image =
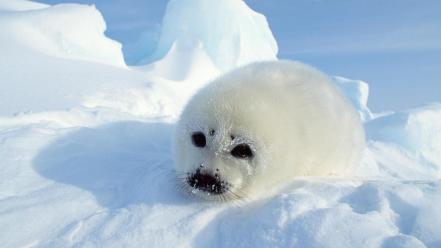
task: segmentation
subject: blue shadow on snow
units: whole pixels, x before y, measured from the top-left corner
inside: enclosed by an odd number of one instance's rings
[[[119,122],[92,128],[84,128],[74,131],[50,144],[37,155],[34,160],[34,167],[37,172],[48,179],[64,184],[71,185],[92,192],[100,205],[109,208],[119,208],[134,204],[149,204],[162,203],[175,205],[187,203],[187,199],[176,190],[176,184],[172,166],[171,151],[171,143],[172,125],[164,123]]]

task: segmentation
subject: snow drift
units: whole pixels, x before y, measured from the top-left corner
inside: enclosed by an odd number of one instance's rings
[[[153,85],[149,76],[144,72],[128,69],[124,63],[120,44],[104,36],[105,23],[99,11],[93,6],[73,4],[63,4],[52,6],[25,1],[1,1],[0,9],[0,115],[6,115],[69,109],[78,107],[97,108],[109,108],[123,112],[130,112],[136,115],[176,115],[175,102],[182,102],[181,97],[177,94],[171,99],[164,94],[158,94],[159,91],[168,91],[169,84],[174,87],[172,82],[165,80]],[[181,89],[181,95],[186,96],[189,90]],[[152,88],[156,89],[156,93],[152,95]]]
[[[350,179],[300,178],[284,186],[282,193],[253,201],[243,201],[221,204],[204,202],[182,194],[175,189],[170,150],[170,140],[174,123],[182,105],[203,82],[203,78],[228,70],[242,63],[263,59],[274,59],[277,49],[264,17],[251,11],[242,0],[210,1],[199,0],[171,1],[164,22],[164,30],[158,54],[165,58],[146,68],[128,68],[123,65],[119,45],[103,36],[105,26],[101,16],[94,7],[79,5],[50,6],[24,1],[0,1],[0,242],[3,247],[208,247],[242,246],[252,247],[441,247],[441,218],[438,211],[441,200],[440,168],[441,104],[434,104],[411,110],[379,115],[371,114],[367,106],[368,88],[366,83],[336,77],[336,82],[365,120],[368,147],[355,177]],[[186,30],[192,30],[192,37],[186,38]],[[209,72],[201,75],[198,66]]]
[[[418,158],[425,160],[437,170],[436,176],[441,177],[441,104],[436,103],[427,106],[391,114],[377,118],[366,125],[370,138],[381,141],[390,143],[394,143],[401,147]]]
[[[2,46],[5,46],[4,42],[11,42],[22,45],[22,49],[28,49],[40,52],[51,56],[63,58],[84,60],[119,66],[125,66],[120,44],[104,36],[106,25],[101,15],[94,6],[89,6],[70,4],[48,7],[38,6],[38,9],[33,5],[28,5],[31,9],[20,11],[9,11],[0,15],[0,23]],[[11,4],[6,1],[5,10],[11,9]],[[21,10],[27,7],[22,5]]]
[[[26,0],[3,0],[0,4],[0,9],[4,11],[21,11],[32,10],[43,9],[49,7],[49,5],[30,1]]]
[[[367,83],[359,80],[352,80],[342,77],[337,76],[333,78],[334,82],[337,86],[344,94],[352,104],[359,113],[360,117],[363,121],[368,121],[373,118],[372,114],[367,105],[368,101],[369,91],[369,87]]]
[[[217,69],[222,72],[225,72],[239,66],[255,61],[276,59],[278,48],[275,40],[264,16],[250,9],[243,0],[232,0],[218,1],[196,0],[171,0],[168,4],[163,21],[161,34],[157,48],[151,58],[144,60],[144,63],[154,60],[167,57],[170,51],[174,50],[173,54],[192,50],[197,51],[198,54],[205,53]],[[191,55],[186,55],[189,61],[182,60],[180,64],[184,64],[192,60]],[[199,73],[204,73],[204,67],[196,72]],[[174,51],[177,47],[180,51]],[[204,64],[203,60],[200,64]]]

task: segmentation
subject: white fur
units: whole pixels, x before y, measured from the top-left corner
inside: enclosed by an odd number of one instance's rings
[[[217,167],[221,177],[231,185],[230,190],[233,193],[225,197],[231,198],[235,195],[244,195],[255,194],[300,176],[327,176],[331,175],[346,176],[359,161],[364,145],[364,131],[359,117],[354,108],[336,88],[327,76],[315,69],[301,63],[285,61],[272,61],[252,64],[233,71],[217,79],[198,92],[189,102],[183,112],[176,128],[174,140],[175,162],[175,169],[178,175],[186,175],[194,172],[202,163],[205,173],[213,173]],[[231,149],[240,142],[250,144],[255,156],[250,160],[234,158],[230,153]],[[207,146],[203,148],[194,147],[191,140],[192,132],[203,131],[207,139]],[[197,195],[210,200],[221,199],[217,196],[195,191]],[[195,192],[184,180],[183,183],[188,190]],[[215,136],[208,135],[211,129],[215,130]],[[230,135],[237,137],[233,141]]]

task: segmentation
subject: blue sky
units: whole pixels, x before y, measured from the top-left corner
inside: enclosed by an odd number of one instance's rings
[[[436,101],[441,102],[441,0],[343,0],[335,1],[313,0],[245,0],[250,7],[266,16],[279,46],[279,57],[306,62],[332,75],[338,75],[354,79],[360,79],[368,82],[371,88],[369,106],[375,111],[404,109]],[[118,0],[108,1],[86,0],[43,0],[39,2],[54,4],[64,2],[95,4],[103,14],[108,26],[107,36],[122,42],[129,61],[136,58],[131,56],[134,50],[140,50],[140,44],[135,44],[141,34],[153,41],[144,47],[144,53],[149,53],[155,38],[158,35],[167,0]]]

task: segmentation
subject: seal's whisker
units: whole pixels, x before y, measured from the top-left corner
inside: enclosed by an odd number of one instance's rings
[[[249,198],[245,192],[240,189],[237,189],[236,192],[232,192],[231,190],[231,193],[235,195],[237,200],[238,200],[244,203],[249,200]]]
[[[239,196],[237,193],[236,193],[232,191],[228,192],[232,195],[235,200],[241,200],[240,194]]]
[[[227,197],[226,194],[222,194],[221,196],[220,194],[222,201],[222,202],[226,202],[227,201]]]
[[[183,176],[181,177],[177,177],[175,178],[183,181],[187,181],[189,179],[186,175],[185,177]]]

